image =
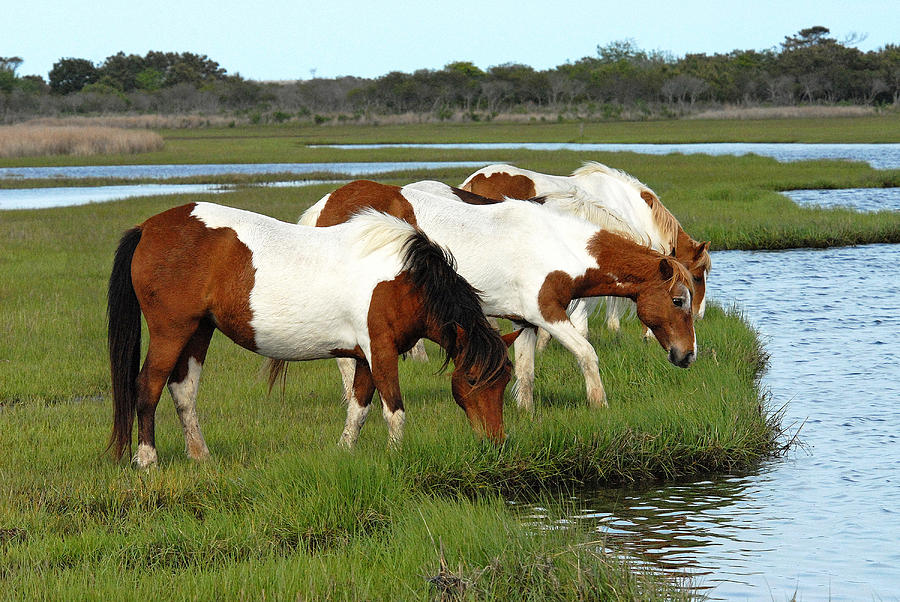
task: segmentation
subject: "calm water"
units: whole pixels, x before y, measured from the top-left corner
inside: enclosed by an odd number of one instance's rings
[[[799,204],[819,206],[828,208],[839,207],[849,207],[861,211],[900,210],[900,188],[870,188],[868,189],[813,190],[801,190],[787,191],[783,193]]]
[[[94,187],[64,187],[21,189],[0,189],[0,210],[25,209],[40,209],[103,202],[141,196],[151,196],[177,194],[213,194],[235,190],[235,186],[212,184],[140,184],[136,185],[102,186]],[[323,180],[304,180],[300,181],[261,183],[254,186],[281,187],[297,187],[329,183],[338,185],[339,181]]]
[[[900,168],[900,144],[812,144],[790,143],[705,143],[683,144],[617,144],[595,143],[462,143],[458,144],[369,144],[347,145],[322,145],[331,148],[357,149],[364,148],[429,148],[497,150],[515,148],[552,151],[561,150],[607,152],[630,152],[659,155],[672,153],[722,155],[735,155],[754,154],[771,157],[783,162],[819,159],[844,159],[868,162],[874,169]]]
[[[733,600],[786,600],[796,592],[801,600],[897,599],[900,592],[900,285],[900,245],[871,245],[847,248],[769,252],[714,252],[709,294],[723,305],[737,304],[761,333],[772,359],[764,384],[772,390],[774,406],[787,405],[784,425],[800,426],[806,449],[795,449],[786,459],[769,462],[752,473],[672,485],[642,491],[608,490],[578,497],[573,521],[595,528],[611,546],[670,573],[690,575],[711,598]]]

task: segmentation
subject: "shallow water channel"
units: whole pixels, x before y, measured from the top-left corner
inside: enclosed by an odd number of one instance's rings
[[[896,599],[900,590],[900,285],[900,245],[869,245],[854,247],[767,252],[728,251],[714,253],[708,294],[722,305],[737,304],[760,333],[772,360],[763,384],[771,390],[773,408],[787,404],[783,425],[799,428],[804,447],[794,449],[787,458],[769,461],[752,472],[640,490],[615,489],[584,493],[569,501],[577,510],[563,523],[587,526],[616,551],[669,574],[692,576],[694,585],[713,599],[756,600],[819,599],[841,600]],[[531,507],[525,512],[538,524],[551,528],[543,508]],[[852,196],[842,192],[842,205],[852,205]],[[858,201],[869,204],[869,195],[861,194]]]

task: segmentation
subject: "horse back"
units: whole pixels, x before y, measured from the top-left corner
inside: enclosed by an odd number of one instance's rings
[[[412,207],[406,198],[402,195],[400,187],[382,184],[366,180],[356,180],[339,188],[323,199],[324,204],[315,223],[317,227],[331,226],[345,222],[361,210],[367,208],[372,208],[380,212],[396,217],[416,226],[416,217]]]

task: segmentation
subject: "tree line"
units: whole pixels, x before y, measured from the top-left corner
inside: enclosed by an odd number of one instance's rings
[[[598,46],[595,54],[542,71],[514,62],[482,69],[467,61],[450,62],[441,69],[421,69],[411,73],[395,71],[376,78],[343,77],[311,79],[285,83],[256,82],[231,74],[206,55],[152,51],[143,56],[117,53],[98,66],[83,58],[62,58],[54,64],[46,80],[37,76],[20,77],[15,73],[23,60],[18,57],[0,58],[0,116],[5,122],[31,116],[107,112],[215,113],[242,112],[277,121],[300,117],[325,121],[338,113],[342,119],[358,119],[361,115],[413,113],[430,114],[442,120],[459,114],[475,119],[505,113],[575,108],[587,117],[616,118],[625,110],[661,111],[723,104],[756,105],[790,105],[809,103],[880,105],[900,105],[900,46],[891,43],[875,51],[863,52],[851,45],[857,40],[837,41],[826,27],[814,26],[787,37],[779,46],[764,50],[736,50],[723,54],[689,54],[678,58],[666,52],[642,50],[629,39]]]

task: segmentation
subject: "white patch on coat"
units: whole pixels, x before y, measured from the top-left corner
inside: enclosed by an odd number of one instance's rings
[[[181,422],[185,439],[185,451],[190,458],[199,460],[208,456],[209,452],[201,432],[196,411],[196,400],[202,367],[195,357],[189,357],[188,362],[188,369],[185,378],[180,382],[169,382],[168,387],[176,408],[177,413]]]
[[[389,410],[387,406],[382,403],[383,415],[388,427],[388,442],[390,447],[395,448],[399,447],[401,443],[403,435],[403,431],[405,420],[405,413],[403,409],[399,409],[393,412]]]
[[[354,349],[358,344],[369,359],[370,340],[368,334],[367,317],[373,289],[380,282],[392,280],[401,271],[403,245],[416,232],[412,226],[398,219],[373,211],[355,217],[346,223],[328,228],[316,228],[287,223],[250,212],[208,203],[197,203],[192,214],[210,228],[230,228],[251,252],[254,270],[254,285],[250,295],[251,321],[258,353],[275,359],[298,360],[327,358],[334,349]]]

